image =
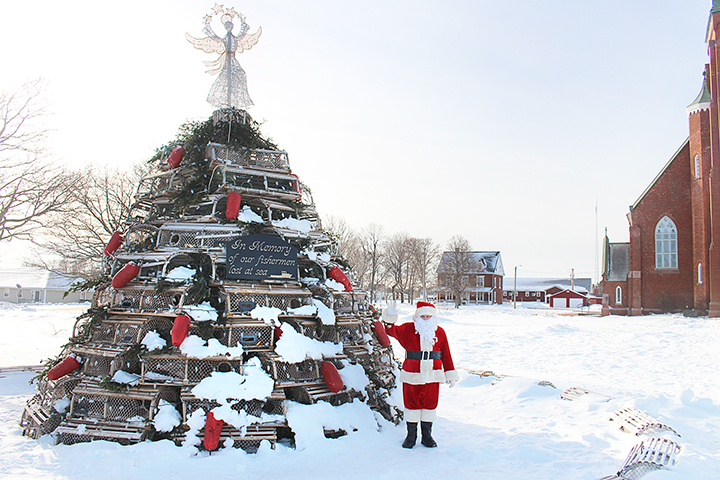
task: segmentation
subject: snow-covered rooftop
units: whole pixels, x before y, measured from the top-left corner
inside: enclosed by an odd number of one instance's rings
[[[67,290],[79,278],[75,277],[69,277],[59,272],[47,270],[43,268],[23,267],[0,269],[0,288],[18,288],[18,285],[22,288],[44,289],[57,290]]]
[[[555,286],[561,289],[572,289],[578,292],[582,292],[586,293],[592,290],[592,279],[588,278],[576,278],[573,280],[569,278],[517,278],[516,289],[520,291],[544,291]],[[515,280],[513,276],[505,276],[503,280],[503,291],[513,291],[515,286]]]

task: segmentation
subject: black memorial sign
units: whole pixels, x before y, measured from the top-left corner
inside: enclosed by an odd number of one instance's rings
[[[298,281],[297,249],[276,236],[257,234],[243,236],[235,240],[226,242],[226,252],[227,278],[236,279],[259,280],[279,280]]]

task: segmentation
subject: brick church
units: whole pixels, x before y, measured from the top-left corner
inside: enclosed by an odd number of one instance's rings
[[[720,35],[720,0],[713,0],[706,39],[709,56],[700,93],[687,108],[689,120],[689,136],[632,206],[628,214],[630,243],[611,243],[605,235],[601,286],[603,294],[603,314],[617,314],[638,315],[654,313],[683,312],[720,318],[720,114],[718,107],[720,95]]]

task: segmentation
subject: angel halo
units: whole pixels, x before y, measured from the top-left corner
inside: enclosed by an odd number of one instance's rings
[[[222,5],[215,4],[212,15],[205,15],[204,20],[205,26],[202,31],[207,36],[203,38],[196,38],[186,33],[186,38],[194,47],[207,53],[215,53],[220,55],[215,61],[203,61],[207,67],[212,67],[205,73],[212,74],[218,74],[211,88],[207,98],[208,103],[217,108],[230,108],[245,109],[254,105],[248,93],[246,75],[236,58],[235,54],[249,49],[257,43],[262,32],[261,26],[254,34],[247,35],[249,27],[245,21],[245,16],[237,12],[232,7],[227,9]],[[213,30],[211,26],[212,18],[218,14],[227,32],[224,38],[219,37]],[[240,29],[238,35],[233,34],[234,25],[233,18],[238,18],[240,22]]]

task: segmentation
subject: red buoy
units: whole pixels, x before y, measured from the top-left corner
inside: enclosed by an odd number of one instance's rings
[[[299,179],[297,175],[291,173],[290,175],[296,179],[294,180],[292,180],[292,186],[295,191],[299,193],[302,193],[302,191]]]
[[[333,363],[329,361],[324,361],[321,366],[321,371],[323,378],[329,389],[332,393],[337,393],[343,389],[344,384],[337,369]]]
[[[344,287],[345,292],[352,292],[353,289],[351,283],[347,277],[342,271],[339,267],[335,266],[329,270],[328,274],[330,278],[342,284]]]
[[[223,425],[223,420],[216,420],[212,412],[207,412],[203,444],[206,450],[212,451],[217,449]]]
[[[117,289],[123,287],[129,283],[138,274],[140,269],[138,265],[133,262],[129,262],[119,271],[116,274],[113,278],[111,283],[113,287]]]
[[[111,237],[105,248],[103,252],[105,256],[109,256],[113,254],[119,248],[122,243],[123,239],[120,231],[115,231]]]
[[[236,192],[230,192],[227,197],[226,214],[226,218],[229,220],[237,220],[241,203],[241,195]]]
[[[375,333],[381,345],[382,346],[386,347],[391,345],[389,338],[385,329],[383,325],[380,321],[375,321],[372,325],[372,329]]]
[[[167,160],[167,165],[172,169],[177,168],[180,164],[183,158],[184,154],[184,148],[181,146],[174,148]]]
[[[81,364],[73,355],[67,357],[61,362],[55,366],[48,372],[47,377],[50,380],[56,380],[74,371],[79,368]]]
[[[173,346],[179,347],[187,337],[189,331],[190,323],[190,319],[187,315],[181,314],[176,317],[173,323],[171,334],[172,342]]]

